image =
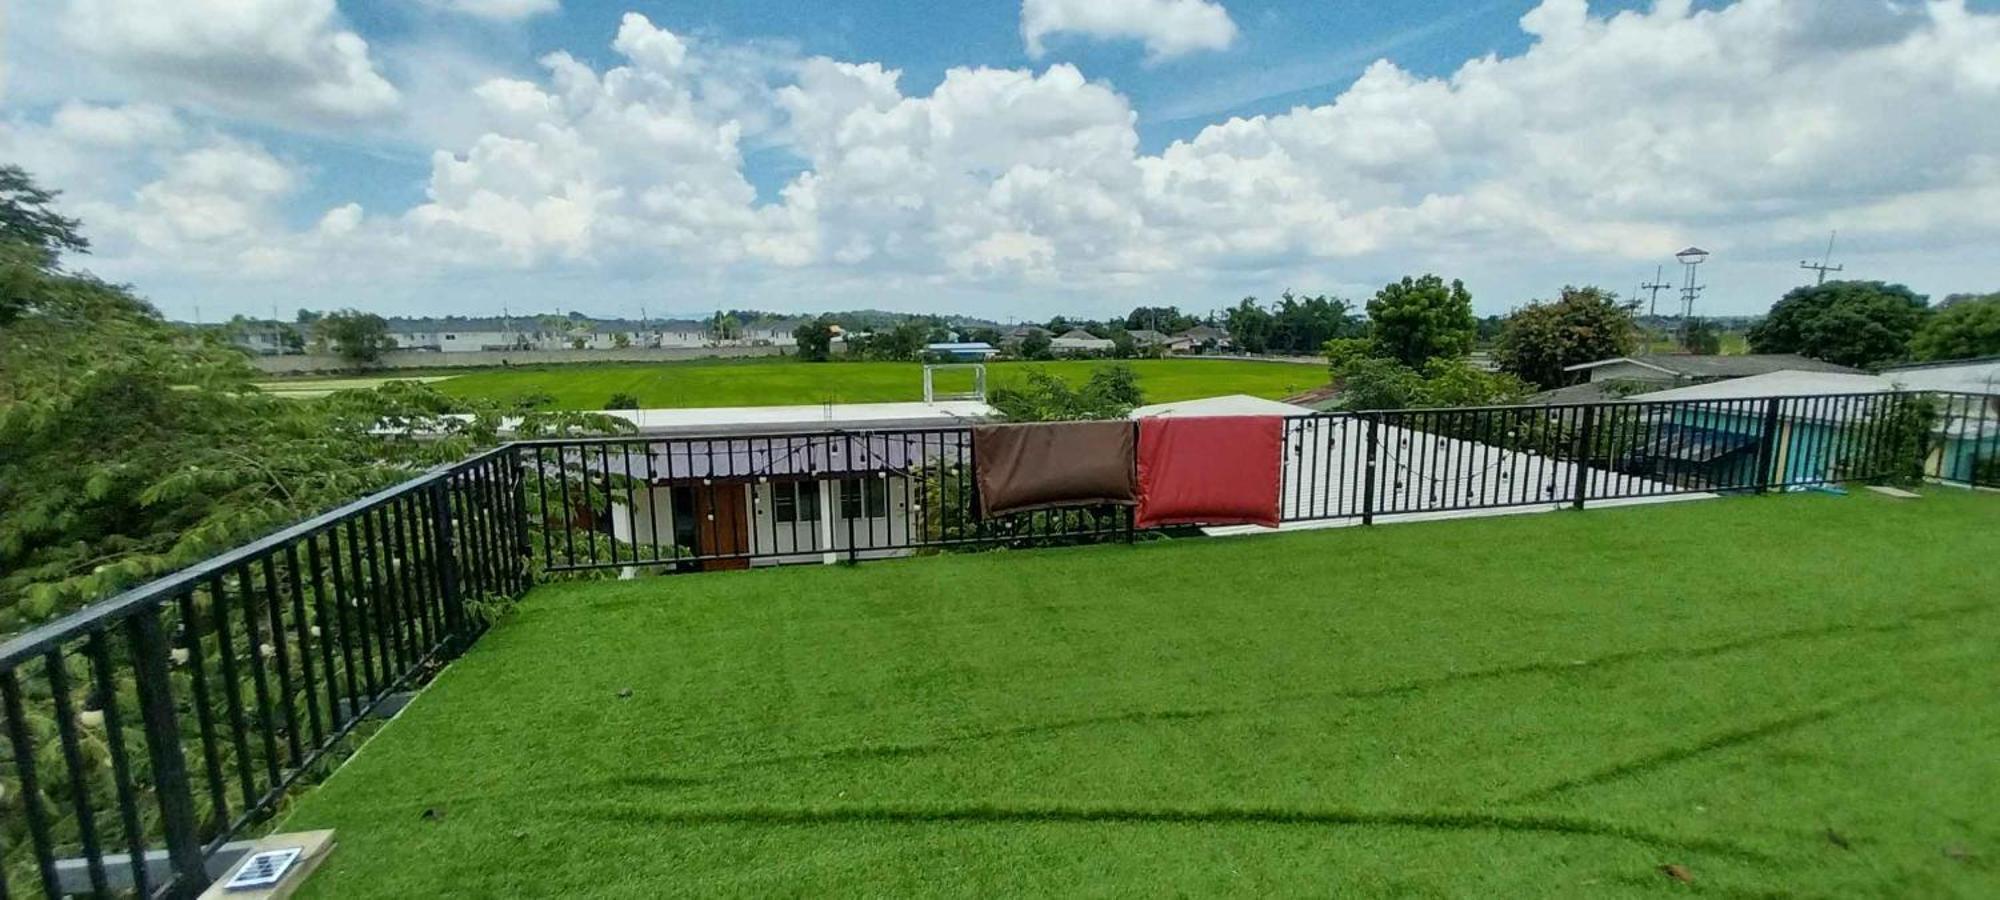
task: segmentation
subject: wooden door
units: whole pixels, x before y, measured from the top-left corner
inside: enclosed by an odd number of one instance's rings
[[[697,487],[693,490],[697,520],[697,537],[701,545],[696,552],[705,556],[747,554],[751,551],[748,522],[745,510],[746,502],[745,486],[741,484],[719,484]],[[706,559],[701,565],[704,571],[739,569],[748,569],[748,558]]]

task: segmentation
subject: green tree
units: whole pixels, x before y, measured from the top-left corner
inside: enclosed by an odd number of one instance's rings
[[[1695,318],[1688,321],[1682,328],[1681,341],[1683,348],[1687,353],[1700,356],[1715,355],[1721,352],[1722,334],[1712,321],[1700,318]]]
[[[1887,284],[1877,281],[1831,281],[1824,284],[1794,288],[1775,304],[1765,319],[1750,329],[1747,340],[1756,353],[1794,353],[1847,366],[1872,367],[1906,357],[1912,339],[1930,314],[1924,297],[1899,284]]]
[[[58,193],[40,188],[25,171],[14,165],[0,165],[0,325],[5,325],[31,307],[37,294],[51,289],[45,276],[57,265],[62,252],[88,252],[88,240],[81,234],[78,221],[58,214],[52,205]]]
[[[793,335],[800,359],[821,363],[830,359],[833,334],[833,322],[823,315],[813,320],[801,324],[793,330]]]
[[[627,349],[632,345],[629,332],[620,331],[613,334],[613,346],[617,349]]]
[[[893,361],[913,361],[921,358],[930,333],[930,325],[918,319],[904,319],[888,330],[877,332],[868,344],[866,355],[870,358]]]
[[[349,309],[323,315],[314,325],[316,337],[345,361],[357,365],[375,362],[386,352],[395,348],[395,341],[389,335],[386,321],[379,315]]]
[[[396,382],[377,390],[345,391],[317,400],[284,399],[255,389],[256,370],[217,333],[176,327],[126,289],[58,270],[43,250],[0,237],[0,287],[18,314],[0,336],[0,528],[0,632],[13,632],[178,568],[497,441],[500,424],[513,409],[454,398],[415,382]],[[581,418],[535,416],[520,422],[530,433],[555,420],[585,422]]]
[[[1434,357],[1455,357],[1467,355],[1474,345],[1478,325],[1472,311],[1471,296],[1460,281],[1455,280],[1447,284],[1437,275],[1427,274],[1419,278],[1406,277],[1381,289],[1366,306],[1372,323],[1372,335],[1379,353],[1414,368]]]
[[[1442,408],[1503,405],[1517,402],[1534,390],[1530,384],[1511,374],[1485,371],[1473,365],[1463,357],[1437,357],[1427,362],[1423,370],[1423,398],[1425,405]]]
[[[1423,405],[1425,388],[1422,377],[1418,372],[1392,359],[1370,355],[1351,358],[1335,375],[1342,407],[1352,410],[1378,410],[1410,408]]]
[[[1363,329],[1360,318],[1352,314],[1351,307],[1346,301],[1323,296],[1300,297],[1287,290],[1271,311],[1272,323],[1267,343],[1270,351],[1306,355],[1318,353],[1328,340],[1358,335]]]
[[[1047,360],[1052,358],[1052,341],[1048,335],[1040,332],[1029,332],[1021,341],[1019,351],[1022,358],[1033,360]]]
[[[1931,361],[1974,358],[2000,355],[2000,293],[1957,300],[1930,318],[1915,335],[1911,344],[1912,355],[1918,360]]]
[[[1097,367],[1081,388],[1074,388],[1068,382],[1040,367],[1030,367],[1020,383],[1001,387],[992,392],[991,403],[1007,420],[1017,422],[1122,419],[1144,401],[1135,374],[1128,364],[1116,363]]]
[[[1569,366],[1630,354],[1638,341],[1632,304],[1619,302],[1615,294],[1595,287],[1564,287],[1555,302],[1535,301],[1508,316],[1494,347],[1494,357],[1500,369],[1547,390],[1578,382],[1577,373],[1566,371]]]
[[[1184,314],[1175,306],[1152,307],[1142,306],[1135,308],[1126,316],[1123,325],[1128,330],[1153,330],[1165,334],[1176,334],[1182,332],[1199,324],[1199,320],[1192,316]]]
[[[0,239],[26,249],[38,257],[37,265],[52,269],[63,252],[88,253],[89,245],[77,220],[57,213],[53,205],[60,192],[41,188],[19,165],[0,165]]]
[[[1257,354],[1267,352],[1273,324],[1272,315],[1260,305],[1255,297],[1245,297],[1234,307],[1226,311],[1225,328],[1237,350],[1247,353]]]
[[[1407,366],[1394,359],[1377,355],[1370,341],[1350,338],[1332,340],[1326,346],[1331,381],[1339,388],[1342,407],[1352,410],[1379,410],[1421,407],[1453,407],[1499,405],[1518,401],[1533,389],[1514,375],[1483,371],[1461,357],[1433,357],[1420,369]]]
[[[734,340],[740,338],[742,331],[741,321],[733,314],[721,311],[716,311],[708,323],[712,339],[718,341]]]

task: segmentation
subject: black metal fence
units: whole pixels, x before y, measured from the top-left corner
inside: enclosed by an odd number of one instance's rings
[[[38,886],[45,894],[189,895],[207,883],[228,841],[253,832],[294,786],[317,778],[344,754],[349,736],[481,632],[485,604],[517,597],[539,578],[602,570],[679,571],[872,558],[964,547],[1023,546],[1134,539],[1132,512],[1122,507],[1072,508],[989,518],[979,516],[969,427],[695,438],[592,438],[517,442],[405,483],[19,636],[0,647],[0,898]],[[1287,419],[1280,503],[1283,521],[1374,521],[1500,508],[1625,503],[1696,494],[1791,489],[1855,481],[1926,478],[2000,488],[2000,396],[1887,392],[1880,394],[1345,413]]]
[[[1930,474],[1959,482],[1999,481],[2000,414],[1989,397],[1911,393],[1335,413],[1286,419],[1280,519],[1291,522],[1419,517],[1495,508],[1623,503],[1712,493],[1779,490]],[[528,485],[542,540],[533,548],[546,572],[617,569],[676,571],[883,557],[963,546],[1024,546],[1132,538],[1131,510],[1118,507],[1053,510],[992,518],[978,516],[971,431],[963,428],[713,437],[571,439],[527,442]]]
[[[6,819],[0,833],[0,897],[38,887],[46,894],[192,895],[210,882],[209,861],[230,841],[269,817],[289,789],[326,771],[375,708],[428,673],[479,632],[481,602],[520,594],[529,584],[516,450],[505,447],[386,490],[19,636],[0,649],[0,701],[4,701],[5,756],[0,775]]]

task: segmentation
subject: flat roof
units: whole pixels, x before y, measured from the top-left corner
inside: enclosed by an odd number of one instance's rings
[[[1626,399],[1643,401],[1751,399],[1750,398],[1882,393],[1895,390],[1893,383],[1888,379],[1873,375],[1810,371],[1783,370],[1765,374],[1676,388],[1634,396]]]
[[[1991,394],[2000,393],[2000,359],[1988,359],[1887,369],[1882,376],[1909,389]]]
[[[980,401],[942,401],[933,403],[911,402],[776,406],[609,410],[603,412],[632,422],[640,435],[685,435],[734,434],[940,427],[950,427],[995,417],[995,409]]]
[[[1132,418],[1215,416],[1295,416],[1318,412],[1314,409],[1243,394],[1233,394],[1142,406],[1134,409],[1130,414]]]

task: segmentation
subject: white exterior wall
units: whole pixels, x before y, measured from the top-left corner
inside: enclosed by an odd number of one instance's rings
[[[821,521],[777,522],[771,483],[746,485],[744,518],[749,524],[750,547],[757,566],[822,562],[826,553],[833,552],[843,559],[849,546],[849,521],[840,516],[839,479],[801,482],[821,491]],[[675,531],[671,486],[662,485],[634,493],[631,508],[621,501],[613,502],[613,535],[620,541],[661,545],[663,556],[672,544]],[[906,544],[910,540],[906,477],[893,476],[872,479],[888,493],[883,516],[869,518],[865,501],[862,516],[851,521],[855,544],[863,547]],[[880,558],[909,555],[909,550],[861,550],[860,558]],[[917,486],[908,484],[909,500],[918,499]]]
[[[673,330],[662,330],[655,333],[657,340],[657,346],[690,348],[706,346],[709,342],[707,332],[700,330],[677,329]]]
[[[785,325],[781,326],[755,326],[747,327],[743,330],[741,340],[752,343],[764,342],[779,346],[792,346],[796,344],[792,331],[797,325]]]
[[[1080,339],[1055,338],[1051,340],[1051,352],[1058,353],[1108,352],[1115,348],[1115,343],[1109,340],[1097,339],[1086,340]]]
[[[511,346],[524,339],[523,335],[489,331],[426,331],[422,332],[392,332],[390,336],[395,340],[399,349],[418,350],[435,350],[445,352],[476,352],[495,347]]]

